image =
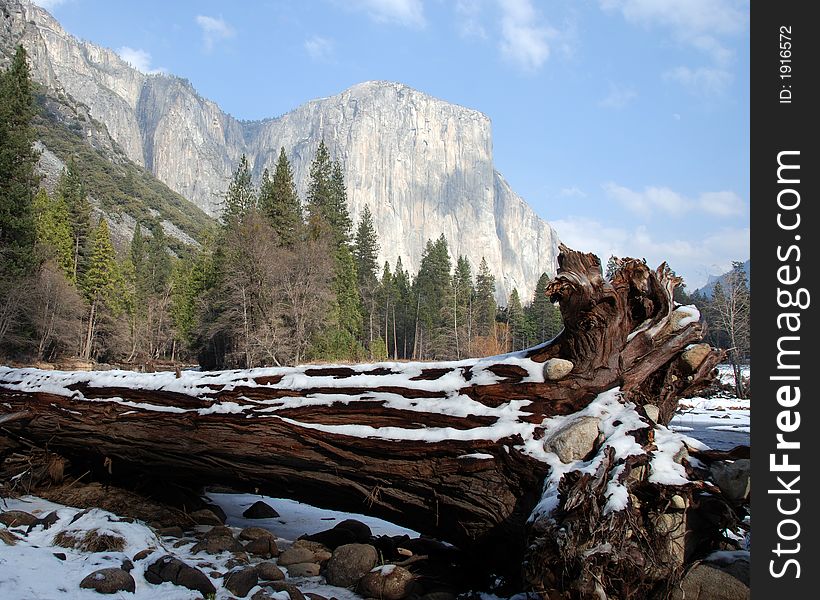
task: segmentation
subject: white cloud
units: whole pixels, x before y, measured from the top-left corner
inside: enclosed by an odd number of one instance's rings
[[[485,39],[489,36],[481,20],[481,15],[484,8],[484,0],[458,0],[455,9],[459,34],[463,37],[476,37],[481,39]]]
[[[116,50],[117,54],[126,62],[134,68],[146,74],[158,74],[168,72],[163,68],[151,68],[151,54],[142,49],[135,49],[127,46],[123,46]]]
[[[653,268],[665,261],[684,279],[689,289],[693,290],[705,284],[708,275],[726,272],[731,266],[731,261],[748,259],[750,248],[750,228],[728,228],[701,238],[655,240],[645,227],[641,226],[631,229],[608,225],[593,219],[569,216],[565,219],[550,221],[562,242],[572,248],[596,254],[605,266],[609,256],[642,258]]]
[[[51,12],[56,8],[64,4],[65,4],[66,0],[32,0],[33,4],[37,5],[46,10]]]
[[[563,188],[558,192],[558,196],[564,198],[583,198],[587,197],[587,194],[577,186],[572,186]]]
[[[502,13],[501,23],[502,35],[500,46],[503,56],[522,70],[529,72],[537,71],[550,56],[550,39],[557,36],[557,32],[543,23],[536,12],[530,0],[498,0]]]
[[[719,192],[708,192],[701,194],[698,201],[698,205],[701,210],[720,217],[729,217],[745,214],[746,207],[740,196],[733,192],[729,191],[721,191]]]
[[[204,45],[207,51],[212,50],[215,44],[220,41],[234,37],[235,33],[235,29],[222,18],[200,15],[196,15],[195,21],[202,31]]]
[[[693,210],[698,210],[718,217],[727,218],[743,215],[746,211],[746,206],[740,196],[734,192],[730,191],[702,192],[696,199],[688,198],[666,187],[658,187],[650,186],[641,191],[636,191],[609,181],[602,186],[608,196],[635,214],[650,219],[657,211],[673,216],[680,216]]]
[[[306,51],[311,58],[317,61],[328,61],[333,58],[334,50],[334,44],[332,40],[315,35],[305,40],[303,45]]]
[[[733,76],[729,70],[716,67],[706,67],[692,68],[684,66],[679,66],[664,73],[663,77],[668,81],[677,82],[696,94],[710,96],[722,94],[732,82]]]
[[[646,187],[642,192],[637,192],[609,181],[602,186],[609,197],[617,201],[633,213],[650,218],[657,209],[670,215],[680,215],[690,207],[690,202],[681,195],[666,187]]]
[[[633,88],[610,82],[608,94],[597,104],[604,108],[621,109],[625,107],[637,97],[638,93]]]
[[[733,78],[731,66],[734,61],[735,53],[726,46],[726,39],[740,34],[749,28],[749,4],[747,0],[599,0],[602,9],[621,13],[628,22],[645,27],[661,27],[669,30],[677,41],[705,53],[712,65],[708,67],[696,67],[680,66],[665,73],[665,78],[679,83],[696,93],[710,95],[723,93]]]
[[[392,23],[410,27],[423,27],[426,23],[422,0],[352,0],[345,5],[366,12],[370,18],[377,22]]]

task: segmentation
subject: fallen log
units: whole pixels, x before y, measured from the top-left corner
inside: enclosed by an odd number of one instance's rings
[[[546,597],[565,589],[584,594],[651,592],[681,573],[687,557],[679,549],[680,519],[661,517],[668,505],[685,514],[704,486],[687,480],[684,442],[665,428],[680,397],[708,386],[721,353],[699,343],[702,334],[697,309],[675,305],[671,294],[680,280],[664,265],[653,271],[641,260],[623,259],[609,282],[603,278],[598,258],[561,247],[558,273],[547,292],[560,305],[565,327],[555,339],[525,351],[495,357],[438,363],[390,363],[182,373],[68,372],[0,368],[0,432],[9,446],[23,439],[71,459],[123,476],[141,475],[191,486],[220,483],[381,517],[477,552],[518,562],[525,555],[525,582]],[[572,441],[581,425],[589,434],[583,442]],[[622,549],[631,524],[636,542]]]

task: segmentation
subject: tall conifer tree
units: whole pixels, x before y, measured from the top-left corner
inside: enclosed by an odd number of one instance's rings
[[[283,146],[280,151],[275,171],[272,180],[266,168],[262,178],[259,195],[259,207],[270,223],[280,240],[282,245],[286,247],[292,247],[299,241],[303,224],[302,208],[298,196],[291,166]]]
[[[0,75],[0,275],[16,277],[32,273],[37,265],[34,249],[36,235],[32,207],[33,200],[39,179],[35,170],[38,155],[33,146],[35,136],[31,123],[34,113],[34,106],[27,55],[22,46],[18,46],[8,69]]]

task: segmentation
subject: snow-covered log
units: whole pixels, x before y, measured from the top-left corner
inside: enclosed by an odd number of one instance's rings
[[[610,282],[603,278],[598,258],[561,247],[558,274],[547,290],[552,300],[559,302],[566,328],[555,339],[525,351],[487,358],[437,363],[386,363],[346,366],[318,366],[215,372],[188,371],[145,374],[121,371],[67,372],[0,368],[0,433],[9,445],[23,439],[122,479],[138,474],[189,485],[222,483],[382,517],[487,555],[520,560],[527,540],[525,579],[546,596],[553,590],[618,590],[618,597],[640,586],[618,547],[632,538],[654,537],[629,546],[650,587],[683,566],[683,558],[667,567],[644,554],[660,549],[677,557],[678,518],[667,518],[665,510],[687,511],[696,497],[683,440],[663,427],[673,414],[678,397],[707,385],[720,354],[702,343],[698,310],[673,303],[672,292],[679,281],[664,264],[652,271],[642,260],[623,259]]]

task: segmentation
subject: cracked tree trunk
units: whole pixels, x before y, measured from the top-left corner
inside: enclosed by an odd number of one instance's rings
[[[646,460],[630,458],[624,471],[637,482],[630,489],[648,511],[646,518],[601,516],[602,483],[624,460],[612,454],[602,463],[599,474],[565,477],[558,521],[528,523],[528,517],[540,497],[549,466],[528,445],[543,443],[545,419],[580,412],[600,393],[618,386],[645,418],[647,404],[660,424],[669,423],[678,399],[707,385],[721,353],[699,343],[702,325],[685,310],[676,308],[671,295],[679,280],[663,265],[654,271],[637,259],[623,259],[611,281],[603,279],[598,258],[561,247],[558,274],[547,290],[552,300],[559,302],[566,328],[554,340],[515,355],[441,363],[388,363],[348,366],[318,366],[217,373],[157,373],[69,373],[12,369],[0,370],[0,433],[9,445],[23,439],[98,469],[110,457],[114,475],[127,479],[138,475],[193,486],[220,483],[381,517],[487,555],[519,562],[526,553],[525,581],[544,595],[597,593],[596,585],[619,596],[633,584],[615,583],[609,572],[631,582],[635,574],[598,557],[592,570],[577,565],[592,543],[605,545],[614,532],[622,536],[628,523],[657,534],[655,509],[678,493],[689,503],[695,502],[692,489],[670,491],[645,481]],[[583,534],[573,529],[563,538],[558,537],[561,522],[582,523],[590,515]],[[649,452],[653,448],[652,430],[635,435]],[[639,545],[629,550],[645,554],[653,549]],[[577,545],[568,553],[558,540]],[[655,583],[664,572],[647,577]]]

